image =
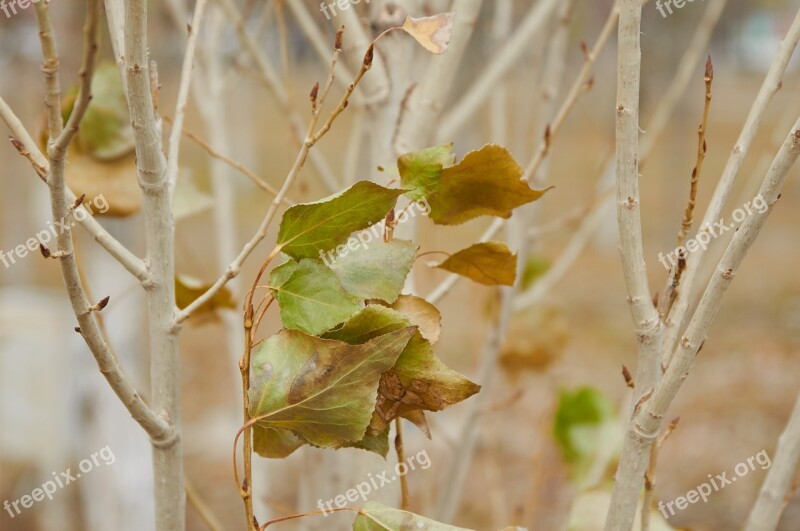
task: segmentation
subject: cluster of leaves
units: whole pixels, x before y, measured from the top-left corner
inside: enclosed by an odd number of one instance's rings
[[[480,387],[444,364],[432,349],[440,334],[440,314],[435,307],[420,297],[401,293],[406,279],[416,260],[418,247],[410,241],[391,239],[391,231],[373,241],[351,239],[352,246],[342,246],[354,234],[382,222],[390,224],[402,195],[406,201],[426,200],[431,220],[438,225],[455,225],[486,215],[509,218],[514,208],[540,198],[544,192],[532,190],[522,178],[523,170],[506,149],[492,144],[470,153],[457,164],[450,145],[443,145],[402,156],[398,162],[401,188],[390,189],[364,180],[341,193],[317,202],[293,206],[283,215],[276,244],[287,260],[270,272],[268,286],[279,306],[283,329],[257,346],[252,355],[250,399],[255,451],[265,457],[284,458],[304,444],[330,448],[356,447],[387,456],[389,423],[399,417],[408,419],[430,436],[424,413],[439,411],[478,392]],[[511,285],[515,282],[516,258],[503,242],[485,242],[457,252],[436,267],[463,275],[485,285]],[[331,262],[320,258],[337,248],[341,256]]]

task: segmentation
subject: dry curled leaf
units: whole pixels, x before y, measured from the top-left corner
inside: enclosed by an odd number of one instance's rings
[[[446,52],[451,36],[455,13],[451,12],[447,12],[432,16],[416,18],[412,17],[407,17],[402,27],[411,36],[421,45],[429,51],[435,54],[442,54]]]

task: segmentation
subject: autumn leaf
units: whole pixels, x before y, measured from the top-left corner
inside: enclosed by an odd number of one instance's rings
[[[517,257],[509,249],[504,242],[491,241],[473,245],[452,255],[436,267],[464,276],[484,285],[502,285],[511,286],[515,283]]]
[[[382,239],[358,247],[357,249],[337,258],[330,267],[337,275],[346,291],[363,299],[378,299],[391,303],[396,300],[415,261],[418,248],[415,244],[404,240],[393,240],[385,243]]]
[[[449,143],[406,154],[399,157],[397,164],[402,187],[409,190],[405,195],[413,200],[419,200],[439,190],[443,168],[454,165],[455,158],[452,152],[453,144]]]
[[[92,99],[85,113],[75,139],[75,145],[78,150],[99,161],[111,161],[132,153],[135,149],[135,145],[126,98],[116,64],[107,62],[98,66],[92,79]],[[71,112],[77,90],[77,86],[65,100],[63,111],[65,122]]]
[[[401,189],[388,189],[368,181],[361,181],[341,193],[317,202],[297,205],[288,209],[284,215],[280,226],[277,243],[285,254],[297,259],[304,258],[318,258],[323,253],[346,241],[352,233],[366,228],[380,221],[394,206],[398,197],[406,191]]]
[[[310,336],[299,331],[285,329],[264,341],[253,354],[250,399],[250,415],[261,429],[256,450],[269,457],[289,450],[297,441],[283,431],[291,432],[303,441],[319,447],[339,447],[362,439],[373,414],[380,376],[391,368],[415,331],[412,326],[379,336],[365,343],[357,345]]]
[[[455,12],[447,12],[432,16],[416,18],[408,16],[403,24],[402,28],[410,35],[421,45],[429,51],[435,54],[442,54],[446,52],[451,38]]]
[[[67,184],[78,196],[85,195],[86,202],[94,202],[101,194],[109,206],[104,212],[94,211],[93,216],[126,217],[140,211],[142,199],[138,183],[134,152],[135,147],[127,103],[116,66],[112,62],[98,65],[92,81],[92,99],[87,108],[78,131],[68,150],[65,177]],[[65,121],[71,113],[77,96],[78,88],[74,86],[63,99],[61,103],[62,116]],[[43,115],[39,142],[44,152],[47,142],[46,119]]]
[[[490,143],[479,150],[468,153],[459,164],[442,169],[440,188],[427,198],[431,208],[430,217],[435,223],[445,225],[457,225],[481,216],[488,215],[509,219],[514,208],[540,199],[547,190],[538,191],[532,189],[522,178],[524,171],[505,148]]]
[[[389,426],[385,430],[376,434],[372,434],[369,429],[362,439],[358,441],[344,445],[343,447],[360,449],[368,451],[379,455],[385,459],[387,456],[390,448],[389,441]]]
[[[419,328],[419,333],[433,345],[437,342],[441,333],[441,315],[439,311],[435,306],[424,299],[416,296],[408,295],[400,295],[389,307],[405,316],[413,324]]]
[[[406,531],[419,529],[429,531],[471,531],[471,530],[440,523],[413,513],[388,507],[376,502],[371,501],[364,506],[356,517],[353,524],[353,531]]]
[[[288,430],[255,425],[252,427],[253,439],[253,447],[254,451],[263,457],[270,458],[284,458],[289,456],[296,450],[306,443],[293,432]]]
[[[183,309],[190,305],[193,301],[205,293],[211,286],[195,278],[185,275],[175,275],[175,302],[179,309]],[[231,292],[228,288],[222,288],[208,301],[197,309],[196,314],[209,313],[222,308],[235,309],[236,305]]]
[[[411,411],[408,411],[401,416],[406,419],[413,424],[422,432],[426,435],[428,439],[432,439],[431,432],[424,411],[420,410],[415,410]]]
[[[297,263],[288,262],[273,271],[270,276],[270,280],[279,280],[278,285],[270,285],[280,307],[281,320],[285,328],[300,330],[313,335],[319,334],[346,320],[360,309],[359,298],[346,292],[335,273],[323,265],[310,259],[304,259]]]
[[[430,343],[417,331],[407,344],[394,366],[380,377],[379,395],[374,416],[370,424],[370,433],[377,434],[384,430],[393,419],[415,411],[440,411],[471,396],[480,390],[480,386],[471,382],[459,373],[449,368],[437,358]],[[400,313],[381,305],[369,305],[355,315],[340,327],[325,334],[324,337],[357,345],[395,330],[407,327],[412,323]]]

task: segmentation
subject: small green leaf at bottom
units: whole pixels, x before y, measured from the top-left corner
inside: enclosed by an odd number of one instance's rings
[[[414,530],[437,531],[473,531],[468,529],[445,524],[405,511],[388,507],[376,502],[368,502],[354,520],[352,531],[407,531]]]

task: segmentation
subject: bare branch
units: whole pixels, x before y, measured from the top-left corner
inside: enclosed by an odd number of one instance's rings
[[[771,460],[770,469],[760,491],[759,495],[749,516],[744,531],[774,531],[777,527],[793,482],[800,458],[800,396],[797,401],[782,434],[779,438],[777,448]]]
[[[107,344],[94,314],[101,304],[91,305],[82,286],[75,255],[70,231],[62,231],[57,238],[58,250],[54,253],[42,252],[58,259],[62,275],[72,307],[79,325],[78,329],[94,357],[101,373],[133,418],[156,443],[167,443],[177,436],[169,423],[147,406],[130,382],[115,356]],[[3,117],[12,130],[31,151],[33,158],[47,168],[53,218],[58,219],[68,219],[75,199],[66,193],[64,178],[64,159],[66,147],[72,135],[66,138],[63,149],[53,149],[50,161],[45,160],[25,130],[4,102],[0,101]],[[49,97],[58,103],[59,114],[58,119],[48,119],[51,137],[57,131],[69,131],[62,128],[60,113],[60,95],[53,81],[58,75],[58,63],[57,50],[52,32],[48,6],[43,2],[36,4],[36,14],[42,33],[48,33],[47,37],[42,36],[44,64],[55,65],[56,71],[45,71],[45,81],[48,86]],[[89,0],[87,7],[86,37],[81,71],[87,73],[84,86],[86,91],[90,89],[96,45],[96,32],[90,30],[96,27],[98,12],[96,0]],[[77,128],[79,119],[72,124]],[[88,101],[88,92],[83,98]]]
[[[781,46],[779,52],[772,64],[758,93],[738,139],[727,162],[703,219],[699,226],[703,227],[718,220],[762,120],[769,102],[782,85],[781,79],[800,39],[800,10],[797,14]],[[665,321],[666,329],[664,336],[664,355],[668,355],[673,350],[682,325],[688,315],[688,309],[699,268],[705,253],[704,249],[698,249],[687,261],[687,267],[681,281],[682,287],[679,291],[669,316]]]
[[[280,81],[276,72],[261,49],[247,31],[242,15],[232,0],[216,0],[231,21],[242,44],[256,65],[262,80],[269,88],[278,101],[282,110],[286,113],[289,118],[293,136],[298,143],[304,142],[305,138],[303,134],[304,128],[303,121],[292,107],[288,93]],[[310,158],[327,188],[333,192],[338,191],[339,184],[332,171],[319,152],[311,152]]]
[[[624,442],[612,498],[612,503],[606,524],[606,531],[629,530],[633,522],[641,483],[648,459],[648,449],[656,437],[661,424],[671,403],[687,376],[698,352],[705,340],[711,325],[719,310],[723,296],[736,274],[744,258],[763,227],[779,196],[790,169],[800,154],[800,118],[774,159],[765,177],[759,192],[769,206],[764,212],[756,211],[744,221],[730,243],[705,291],[684,335],[672,355],[672,361],[648,400],[643,402],[631,420]]]
[[[174,224],[169,180],[161,135],[160,124],[153,107],[147,34],[147,0],[128,0],[126,4],[125,27],[126,68],[130,119],[134,135],[138,182],[143,195],[143,215],[145,222],[145,241],[154,285],[146,292],[148,303],[148,334],[150,342],[150,371],[153,408],[161,413],[178,429],[181,415],[179,344],[176,331],[172,326],[175,310]],[[179,531],[185,528],[185,506],[183,454],[181,441],[177,438],[168,445],[153,444],[154,501],[156,518],[155,531]],[[181,85],[189,81],[182,79]]]

